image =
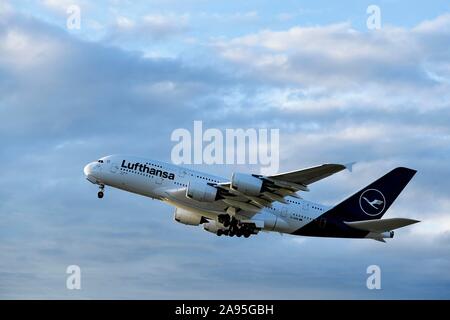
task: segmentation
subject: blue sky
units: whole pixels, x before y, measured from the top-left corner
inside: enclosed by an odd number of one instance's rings
[[[155,298],[217,298],[254,299],[327,298],[370,299],[429,298],[448,299],[450,295],[450,178],[450,4],[446,1],[328,1],[301,2],[297,1],[190,1],[19,1],[0,2],[0,154],[4,169],[0,177],[0,298]],[[129,153],[169,161],[172,147],[171,132],[178,128],[192,128],[194,120],[202,120],[206,128],[275,128],[280,130],[280,170],[285,171],[327,162],[358,162],[352,173],[344,172],[313,185],[305,198],[332,205],[397,165],[416,168],[419,172],[385,217],[409,217],[423,222],[399,231],[387,245],[373,241],[303,238],[264,233],[249,239],[219,238],[198,228],[189,228],[172,221],[172,208],[156,201],[110,189],[101,202],[96,197],[96,188],[85,181],[82,170],[86,163],[106,154]],[[78,264],[82,271],[82,291],[69,291],[65,287],[67,265]],[[382,290],[366,289],[366,268],[375,263],[382,269]],[[66,8],[73,3],[81,7],[81,30],[66,30]],[[228,177],[236,170],[249,172],[258,168],[243,166],[194,166],[198,169]],[[366,30],[367,5],[380,6],[382,23],[381,30]]]

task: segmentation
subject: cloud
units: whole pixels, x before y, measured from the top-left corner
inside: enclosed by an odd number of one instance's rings
[[[62,12],[66,12],[67,8],[74,4],[73,1],[69,0],[60,1],[56,0],[42,0],[41,3],[46,7],[56,11]]]
[[[134,19],[123,16],[118,16],[114,24],[110,29],[106,37],[106,41],[122,42],[125,41],[149,41],[154,40],[159,41],[185,33],[189,27],[189,20],[190,18],[188,14],[179,14],[170,13],[166,14],[148,14],[143,16],[138,19]]]
[[[5,83],[1,100],[3,107],[0,111],[3,123],[1,131],[6,135],[16,135],[33,133],[47,137],[58,133],[59,137],[72,135],[79,131],[79,126],[96,127],[97,132],[116,131],[127,124],[122,122],[120,117],[112,117],[108,123],[99,123],[94,119],[102,114],[115,114],[129,117],[136,127],[145,126],[159,118],[170,118],[176,120],[171,115],[175,109],[190,108],[196,110],[188,105],[196,99],[203,99],[209,95],[215,94],[219,83],[225,84],[230,81],[218,71],[207,68],[193,68],[176,59],[144,58],[140,54],[72,39],[60,30],[41,24],[34,20],[16,17],[4,23],[0,37],[2,41],[1,49],[0,69],[5,76],[1,78]],[[26,96],[18,97],[17,92],[27,92]],[[55,122],[55,115],[59,120]]]
[[[203,12],[199,13],[197,18],[209,20],[215,21],[213,22],[217,23],[225,23],[229,22],[236,23],[249,23],[257,21],[261,17],[257,11],[248,11],[246,12],[223,13],[217,13]]]
[[[330,89],[363,83],[368,84],[384,83],[410,85],[428,85],[432,81],[425,71],[431,59],[435,63],[441,63],[449,49],[443,43],[449,32],[445,25],[450,23],[449,15],[443,15],[434,20],[423,23],[412,29],[388,27],[372,32],[363,32],[354,30],[348,22],[324,26],[306,27],[293,27],[285,31],[275,31],[267,30],[227,40],[216,41],[213,45],[224,58],[236,65],[245,72],[275,83],[288,84],[325,86]]]
[[[40,0],[39,3],[40,3],[42,7],[55,14],[59,16],[63,16],[67,17],[68,15],[68,9],[72,6],[76,6],[80,7],[82,14],[84,11],[84,9],[88,9],[92,7],[90,3],[84,0]]]
[[[1,3],[0,4],[0,18],[5,15],[7,15],[13,12],[13,7],[8,3],[10,2],[5,1]]]
[[[449,33],[450,25],[450,14],[446,12],[446,14],[441,15],[431,20],[427,20],[420,23],[412,30],[422,33],[428,33],[433,34],[440,33],[447,34]]]

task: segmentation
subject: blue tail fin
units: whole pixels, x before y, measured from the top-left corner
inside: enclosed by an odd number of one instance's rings
[[[377,180],[337,205],[329,211],[330,215],[348,222],[354,221],[380,219],[385,213],[396,199],[415,174],[417,170],[401,167],[394,169]]]

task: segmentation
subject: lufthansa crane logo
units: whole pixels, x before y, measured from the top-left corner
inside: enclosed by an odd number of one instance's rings
[[[364,213],[370,216],[377,216],[381,214],[385,209],[386,201],[384,196],[379,190],[375,189],[368,189],[361,193],[360,197],[359,202],[361,208]]]

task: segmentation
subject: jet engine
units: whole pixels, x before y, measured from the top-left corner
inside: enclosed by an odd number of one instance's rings
[[[222,224],[220,224],[217,222],[213,220],[211,220],[203,225],[205,231],[211,232],[212,233],[217,234],[219,230],[220,230],[224,231],[225,229]]]
[[[260,179],[251,175],[240,173],[233,173],[231,181],[231,188],[250,196],[256,196],[260,194],[262,190],[263,185],[263,181]]]
[[[202,202],[212,202],[216,200],[218,191],[216,188],[209,185],[205,183],[189,183],[189,184],[186,190],[186,197]]]
[[[190,225],[197,226],[204,222],[205,219],[200,215],[180,208],[176,208],[174,214],[174,220],[178,222],[186,225]]]

